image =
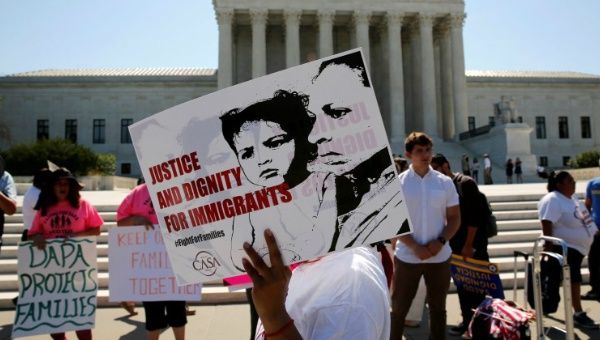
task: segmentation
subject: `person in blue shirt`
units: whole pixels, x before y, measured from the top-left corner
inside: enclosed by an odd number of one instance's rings
[[[14,181],[11,175],[5,169],[5,163],[4,159],[0,155],[0,249],[2,244],[2,237],[4,230],[4,214],[13,215],[16,211],[16,199],[17,195],[16,188]]]
[[[591,289],[589,292],[582,296],[582,299],[589,300],[595,300],[600,301],[600,231],[596,233],[588,255],[588,263],[590,275],[590,281]],[[600,229],[600,177],[596,177],[589,182],[586,189],[585,201],[585,205],[590,212],[595,223]],[[600,158],[598,164],[600,168]]]

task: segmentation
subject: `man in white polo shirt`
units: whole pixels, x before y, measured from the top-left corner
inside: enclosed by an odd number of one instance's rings
[[[395,250],[391,321],[392,327],[390,339],[402,339],[405,318],[417,290],[420,278],[424,277],[427,290],[427,301],[429,306],[430,332],[430,339],[445,339],[446,329],[446,297],[450,282],[450,265],[451,249],[447,241],[456,233],[460,224],[459,198],[452,180],[431,168],[433,142],[430,137],[421,132],[411,132],[405,140],[406,157],[412,161],[408,171],[403,172],[399,177],[406,200],[413,227],[413,233],[399,238]]]

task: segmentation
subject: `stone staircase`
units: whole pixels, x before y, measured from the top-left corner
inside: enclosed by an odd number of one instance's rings
[[[6,216],[5,231],[3,238],[3,245],[0,254],[0,309],[7,309],[14,308],[11,300],[18,295],[17,256],[17,250],[23,229],[21,210],[19,206],[17,213],[12,216]],[[120,200],[113,205],[95,205],[105,222],[97,239],[97,259],[99,288],[98,293],[98,307],[115,306],[119,303],[109,302],[108,281],[108,230],[116,226],[116,211]],[[220,281],[205,283],[202,289],[202,299],[201,304],[217,304],[246,302],[245,290],[230,292],[228,288],[224,287]]]
[[[531,254],[533,240],[540,235],[540,225],[537,219],[537,203],[543,194],[543,184],[527,184],[508,186],[480,186],[481,190],[486,193],[492,205],[494,212],[498,219],[499,232],[497,236],[489,240],[489,251],[492,261],[499,265],[502,280],[508,297],[513,285],[513,251],[518,250]],[[11,299],[18,295],[17,270],[17,247],[22,231],[22,217],[20,209],[15,215],[6,217],[5,230],[2,249],[0,255],[0,309],[12,308]],[[115,304],[108,301],[108,229],[116,226],[116,210],[120,199],[116,198],[114,204],[95,205],[105,221],[100,235],[97,240],[98,248],[98,278],[99,282],[98,301],[98,306],[110,306]],[[204,284],[201,304],[215,304],[245,302],[246,298],[244,291],[230,292],[228,288],[222,286],[220,280]],[[525,262],[520,258],[517,263],[518,275],[518,284],[521,288],[523,284]],[[584,282],[588,282],[589,276],[587,268],[587,260],[584,260],[583,269]]]

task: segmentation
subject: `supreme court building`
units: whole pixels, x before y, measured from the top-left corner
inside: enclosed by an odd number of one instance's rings
[[[321,58],[359,46],[366,58],[385,123],[393,140],[403,140],[406,131],[419,130],[448,139],[454,138],[457,133],[467,131],[467,100],[463,40],[464,4],[462,0],[435,1],[406,1],[378,0],[364,1],[342,0],[329,1],[313,0],[298,1],[266,0],[251,2],[232,0],[213,0],[219,28],[219,61],[218,84],[221,88],[303,63],[316,58]]]
[[[117,174],[137,176],[140,172],[127,128],[129,124],[170,107],[226,87],[312,60],[360,46],[366,58],[374,88],[394,153],[401,153],[406,132],[421,130],[435,137],[436,149],[445,153],[453,163],[463,154],[479,157],[488,152],[499,173],[506,158],[532,156],[533,162],[552,167],[560,167],[578,153],[600,147],[600,75],[585,74],[566,70],[551,70],[547,72],[465,70],[463,28],[466,20],[464,0],[246,0],[213,0],[219,35],[219,69],[190,68],[91,69],[37,70],[0,77],[0,149],[42,138],[67,138],[100,152],[116,154],[118,163]],[[530,146],[530,151],[510,151],[506,143],[507,130],[516,131]],[[506,108],[510,113],[508,124],[503,124],[498,108]]]

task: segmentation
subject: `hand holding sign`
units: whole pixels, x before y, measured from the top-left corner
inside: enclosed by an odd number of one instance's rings
[[[252,262],[245,258],[243,259],[242,264],[254,283],[252,294],[253,299],[258,313],[265,329],[266,333],[271,333],[282,328],[287,326],[292,321],[285,308],[285,301],[287,294],[288,286],[291,275],[291,271],[283,262],[281,253],[274,236],[270,229],[265,229],[264,236],[268,247],[271,266],[266,265],[261,257],[252,247],[249,243],[244,243],[244,248],[248,256]],[[296,330],[295,334],[300,337]]]

